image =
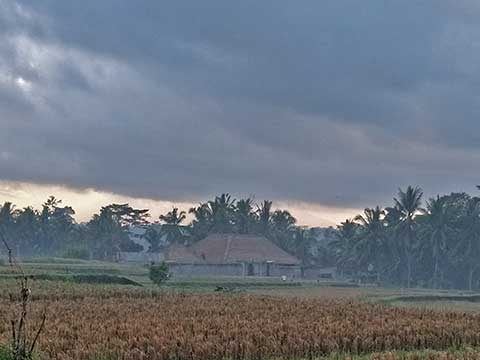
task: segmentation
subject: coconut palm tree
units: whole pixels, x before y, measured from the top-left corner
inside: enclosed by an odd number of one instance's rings
[[[197,241],[205,237],[210,231],[212,227],[213,219],[212,221],[211,210],[208,203],[203,203],[196,207],[192,207],[188,212],[193,215],[193,219],[190,225],[190,231],[193,237],[193,241]]]
[[[447,239],[454,234],[454,218],[452,212],[453,208],[447,205],[444,198],[437,197],[430,199],[427,203],[425,215],[420,216],[419,222],[421,223],[420,232],[420,236],[426,240],[425,247],[433,260],[433,264],[432,283],[434,287],[438,287],[440,280],[440,266],[442,259],[446,258],[447,252]]]
[[[227,192],[216,197],[213,201],[208,201],[208,207],[212,221],[212,231],[223,233],[233,232],[233,221],[235,209],[235,201]]]
[[[293,253],[295,252],[295,238],[294,236],[296,220],[288,211],[284,210],[276,210],[271,216],[271,227],[270,236],[274,242],[282,248],[287,251]]]
[[[307,259],[309,252],[310,246],[314,240],[312,229],[309,229],[301,227],[297,227],[294,233],[294,239],[295,243],[294,245],[295,249],[295,254],[301,261],[301,276],[304,277],[305,275],[305,268],[307,264]]]
[[[271,224],[272,208],[272,201],[264,200],[260,206],[257,206],[257,215],[259,231],[263,235],[268,237],[270,233]]]
[[[184,211],[179,211],[179,209],[175,207],[173,207],[173,209],[166,214],[165,215],[161,215],[160,214],[159,219],[166,224],[175,225],[180,225],[186,218],[186,212]]]
[[[179,209],[173,206],[173,209],[164,215],[160,215],[159,218],[162,223],[160,234],[166,236],[166,240],[169,244],[183,240],[185,240],[185,236],[181,228],[181,224],[186,218],[186,211],[179,211]],[[150,233],[149,235],[151,236],[154,234]]]
[[[461,219],[461,228],[462,230],[460,238],[460,242],[455,250],[456,255],[459,260],[466,265],[467,271],[468,290],[473,290],[474,276],[479,267],[478,259],[480,258],[480,198],[472,198],[468,203],[464,213]]]
[[[329,248],[332,249],[335,256],[335,261],[339,270],[343,271],[346,270],[351,269],[353,263],[356,256],[354,251],[355,243],[357,237],[359,225],[353,220],[348,219],[337,226],[336,238],[328,244]]]
[[[385,211],[378,206],[375,208],[366,208],[363,215],[359,215],[354,219],[359,225],[359,241],[357,242],[355,247],[359,254],[359,259],[361,264],[368,264],[369,267],[373,261],[375,271],[377,278],[377,282],[381,282],[382,265],[382,258],[384,260],[388,251],[385,225],[383,219],[385,215]]]
[[[388,275],[391,281],[399,282],[403,281],[405,266],[405,262],[403,238],[400,233],[402,220],[402,213],[396,206],[385,208],[385,215],[383,221],[386,228],[386,236],[388,244],[389,265],[388,269]]]
[[[272,224],[275,230],[280,231],[286,231],[291,230],[291,228],[295,225],[296,221],[295,217],[293,217],[289,211],[285,210],[277,210],[272,214],[271,218]]]
[[[250,197],[246,199],[242,199],[238,201],[235,205],[235,211],[234,218],[236,229],[240,234],[246,234],[250,233],[255,222],[255,214],[253,210],[253,201]]]
[[[410,288],[411,284],[414,259],[417,236],[417,224],[415,220],[416,215],[425,211],[421,208],[423,192],[421,188],[417,187],[408,186],[406,190],[399,189],[398,198],[394,198],[395,206],[399,213],[398,233],[401,237],[403,251],[406,258],[407,274],[407,287]]]

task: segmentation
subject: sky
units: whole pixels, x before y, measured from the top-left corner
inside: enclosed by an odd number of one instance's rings
[[[101,206],[113,202],[125,202],[152,209],[153,217],[175,205],[186,209],[219,193],[273,200],[277,207],[286,207],[305,225],[333,225],[369,206],[390,204],[398,189],[410,184],[422,186],[427,196],[455,191],[475,192],[475,185],[480,182],[480,3],[475,0],[427,0],[423,1],[383,0],[226,1],[222,0],[183,1],[109,0],[96,1],[0,0],[0,201],[13,201],[19,206],[38,205],[51,193],[76,207],[79,221],[85,220]]]

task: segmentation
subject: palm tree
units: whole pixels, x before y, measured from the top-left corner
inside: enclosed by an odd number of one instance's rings
[[[235,201],[227,192],[216,197],[215,200],[208,202],[208,208],[209,208],[212,221],[212,230],[216,232],[225,233],[232,232],[233,228],[233,220],[235,205]]]
[[[359,240],[356,244],[356,248],[360,255],[360,264],[369,264],[373,261],[378,283],[381,281],[382,263],[382,259],[385,259],[388,251],[386,240],[386,234],[385,225],[383,219],[385,215],[385,211],[378,207],[372,209],[370,208],[365,209],[363,215],[358,215],[355,219],[358,223],[360,227],[359,236]]]
[[[447,239],[453,234],[454,230],[452,211],[452,207],[446,205],[444,198],[437,197],[429,200],[427,204],[426,214],[420,217],[421,226],[420,230],[420,234],[426,241],[428,251],[431,252],[431,256],[434,264],[432,277],[433,287],[439,287],[440,263],[441,259],[445,258],[447,250]]]
[[[462,261],[466,265],[468,272],[467,278],[468,280],[468,288],[471,292],[473,288],[473,278],[475,273],[479,267],[478,259],[480,258],[480,198],[472,198],[468,203],[461,220],[462,227],[461,240],[456,249],[456,254],[460,261]]]
[[[335,255],[335,261],[338,267],[342,272],[348,268],[349,268],[353,261],[352,260],[356,255],[353,250],[357,236],[358,230],[359,225],[352,220],[348,219],[337,226],[336,239],[332,241],[328,244],[329,248],[333,250]]]
[[[400,234],[402,214],[396,206],[385,208],[385,215],[383,220],[386,227],[386,237],[388,242],[388,246],[390,258],[390,264],[388,271],[390,279],[397,282],[403,281],[404,276],[405,260],[403,248],[403,239]]]
[[[274,242],[286,251],[291,253],[295,253],[295,228],[296,220],[288,211],[284,210],[276,210],[271,216],[271,229],[270,236]]]
[[[235,218],[235,201],[228,193],[224,193],[214,199],[204,203],[200,203],[199,206],[191,208],[188,212],[194,216],[194,218],[190,226],[194,240],[199,240],[205,237],[208,233],[213,232],[225,233],[232,232]]]
[[[173,225],[180,225],[186,218],[186,212],[184,211],[180,211],[179,213],[179,209],[175,207],[173,207],[173,209],[166,214],[164,215],[160,215],[159,218],[162,221],[166,224]]]
[[[294,234],[295,246],[295,254],[301,261],[301,276],[304,277],[305,275],[305,268],[307,264],[307,259],[309,252],[309,248],[314,238],[313,234],[312,229],[309,229],[301,227],[297,227]]]
[[[169,244],[180,241],[185,238],[185,237],[181,229],[181,224],[186,218],[186,211],[179,211],[179,209],[173,206],[173,209],[166,214],[159,216],[160,221],[163,223],[161,229],[160,233],[166,236],[166,240]],[[149,233],[149,237],[153,235],[153,233]]]
[[[196,207],[190,208],[189,213],[195,216],[190,225],[190,230],[193,236],[193,240],[197,241],[205,237],[210,231],[212,227],[212,222],[213,222],[211,214],[211,209],[207,203],[203,203]]]
[[[272,206],[272,201],[264,200],[262,204],[259,206],[257,206],[257,216],[258,220],[259,232],[265,236],[269,236],[271,224]]]
[[[295,217],[293,217],[289,211],[285,210],[277,210],[272,214],[271,218],[272,224],[274,229],[278,231],[286,231],[291,229],[293,225],[295,225],[296,221]]]
[[[403,251],[406,257],[407,273],[407,286],[409,289],[411,285],[415,245],[417,238],[417,225],[415,221],[416,215],[423,212],[421,204],[423,193],[422,188],[416,187],[408,186],[406,190],[399,189],[398,198],[394,198],[395,206],[399,213],[398,233],[402,236],[403,242]]]
[[[237,230],[240,234],[247,234],[251,232],[252,225],[255,221],[255,215],[253,211],[253,201],[250,197],[246,199],[242,199],[238,201],[235,206],[235,223]]]

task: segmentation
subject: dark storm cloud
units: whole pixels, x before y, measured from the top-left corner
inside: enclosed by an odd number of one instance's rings
[[[387,201],[399,186],[417,183],[434,192],[469,190],[479,181],[480,133],[478,95],[480,91],[480,27],[476,23],[480,8],[475,1],[428,1],[407,3],[403,1],[240,1],[85,1],[79,2],[36,0],[15,2],[0,0],[0,170],[2,179],[61,184],[82,188],[89,187],[137,196],[167,199],[197,199],[223,191],[287,200],[297,200],[344,206],[361,206]]]

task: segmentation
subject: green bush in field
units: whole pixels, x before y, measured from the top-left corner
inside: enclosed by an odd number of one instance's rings
[[[168,271],[168,267],[166,263],[162,261],[162,263],[158,265],[152,264],[149,269],[149,277],[152,281],[154,283],[157,285],[161,285],[163,283],[168,280],[169,275]]]
[[[10,350],[8,348],[1,346],[0,347],[0,360],[12,360],[12,358]]]

